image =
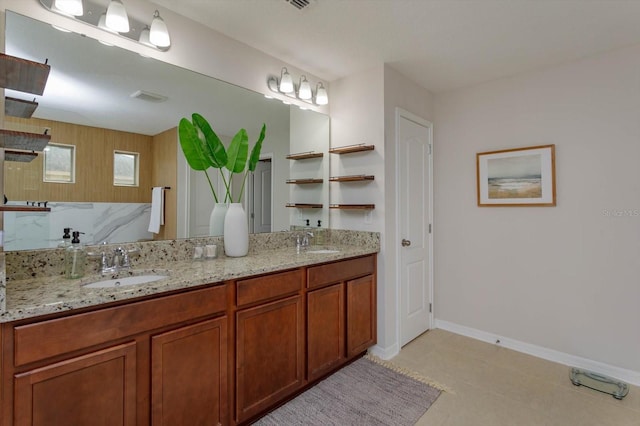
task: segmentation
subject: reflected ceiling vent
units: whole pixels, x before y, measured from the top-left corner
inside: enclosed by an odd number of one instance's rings
[[[131,98],[136,98],[144,101],[158,103],[166,101],[168,98],[165,96],[150,92],[142,90],[138,90],[130,95]]]
[[[295,7],[299,10],[302,10],[308,7],[314,3],[315,3],[315,0],[284,0],[288,3]]]

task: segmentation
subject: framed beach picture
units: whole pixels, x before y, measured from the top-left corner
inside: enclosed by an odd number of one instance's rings
[[[476,154],[477,166],[477,188],[478,206],[556,206],[555,175],[555,145],[538,146],[480,153]]]

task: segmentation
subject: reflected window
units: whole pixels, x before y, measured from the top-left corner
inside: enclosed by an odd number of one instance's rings
[[[134,152],[114,151],[114,186],[139,186],[139,153]]]
[[[43,171],[43,182],[71,183],[75,183],[75,146],[62,144],[49,143],[44,150]]]

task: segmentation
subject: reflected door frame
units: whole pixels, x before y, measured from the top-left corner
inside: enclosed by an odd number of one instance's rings
[[[258,206],[254,205],[255,196],[254,195],[255,189],[253,175],[252,171],[252,176],[247,179],[247,191],[246,189],[243,202],[246,207],[247,214],[249,221],[249,233],[255,233],[255,215],[253,214]],[[268,232],[273,232],[273,219],[274,211],[273,200],[274,182],[272,177],[270,184],[270,189],[271,193],[270,200],[270,206],[269,208],[271,220],[271,226]],[[274,157],[273,153],[266,153],[260,155],[260,161],[268,161],[271,165],[271,176],[274,177]]]

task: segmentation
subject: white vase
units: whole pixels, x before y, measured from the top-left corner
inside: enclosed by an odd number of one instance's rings
[[[224,232],[224,224],[225,218],[228,208],[228,203],[215,203],[210,216],[209,227],[209,236],[222,236]]]
[[[241,203],[231,203],[226,214],[224,224],[224,246],[226,255],[232,257],[240,257],[245,256],[248,252],[249,243],[248,228],[248,222],[246,213],[243,208]]]

